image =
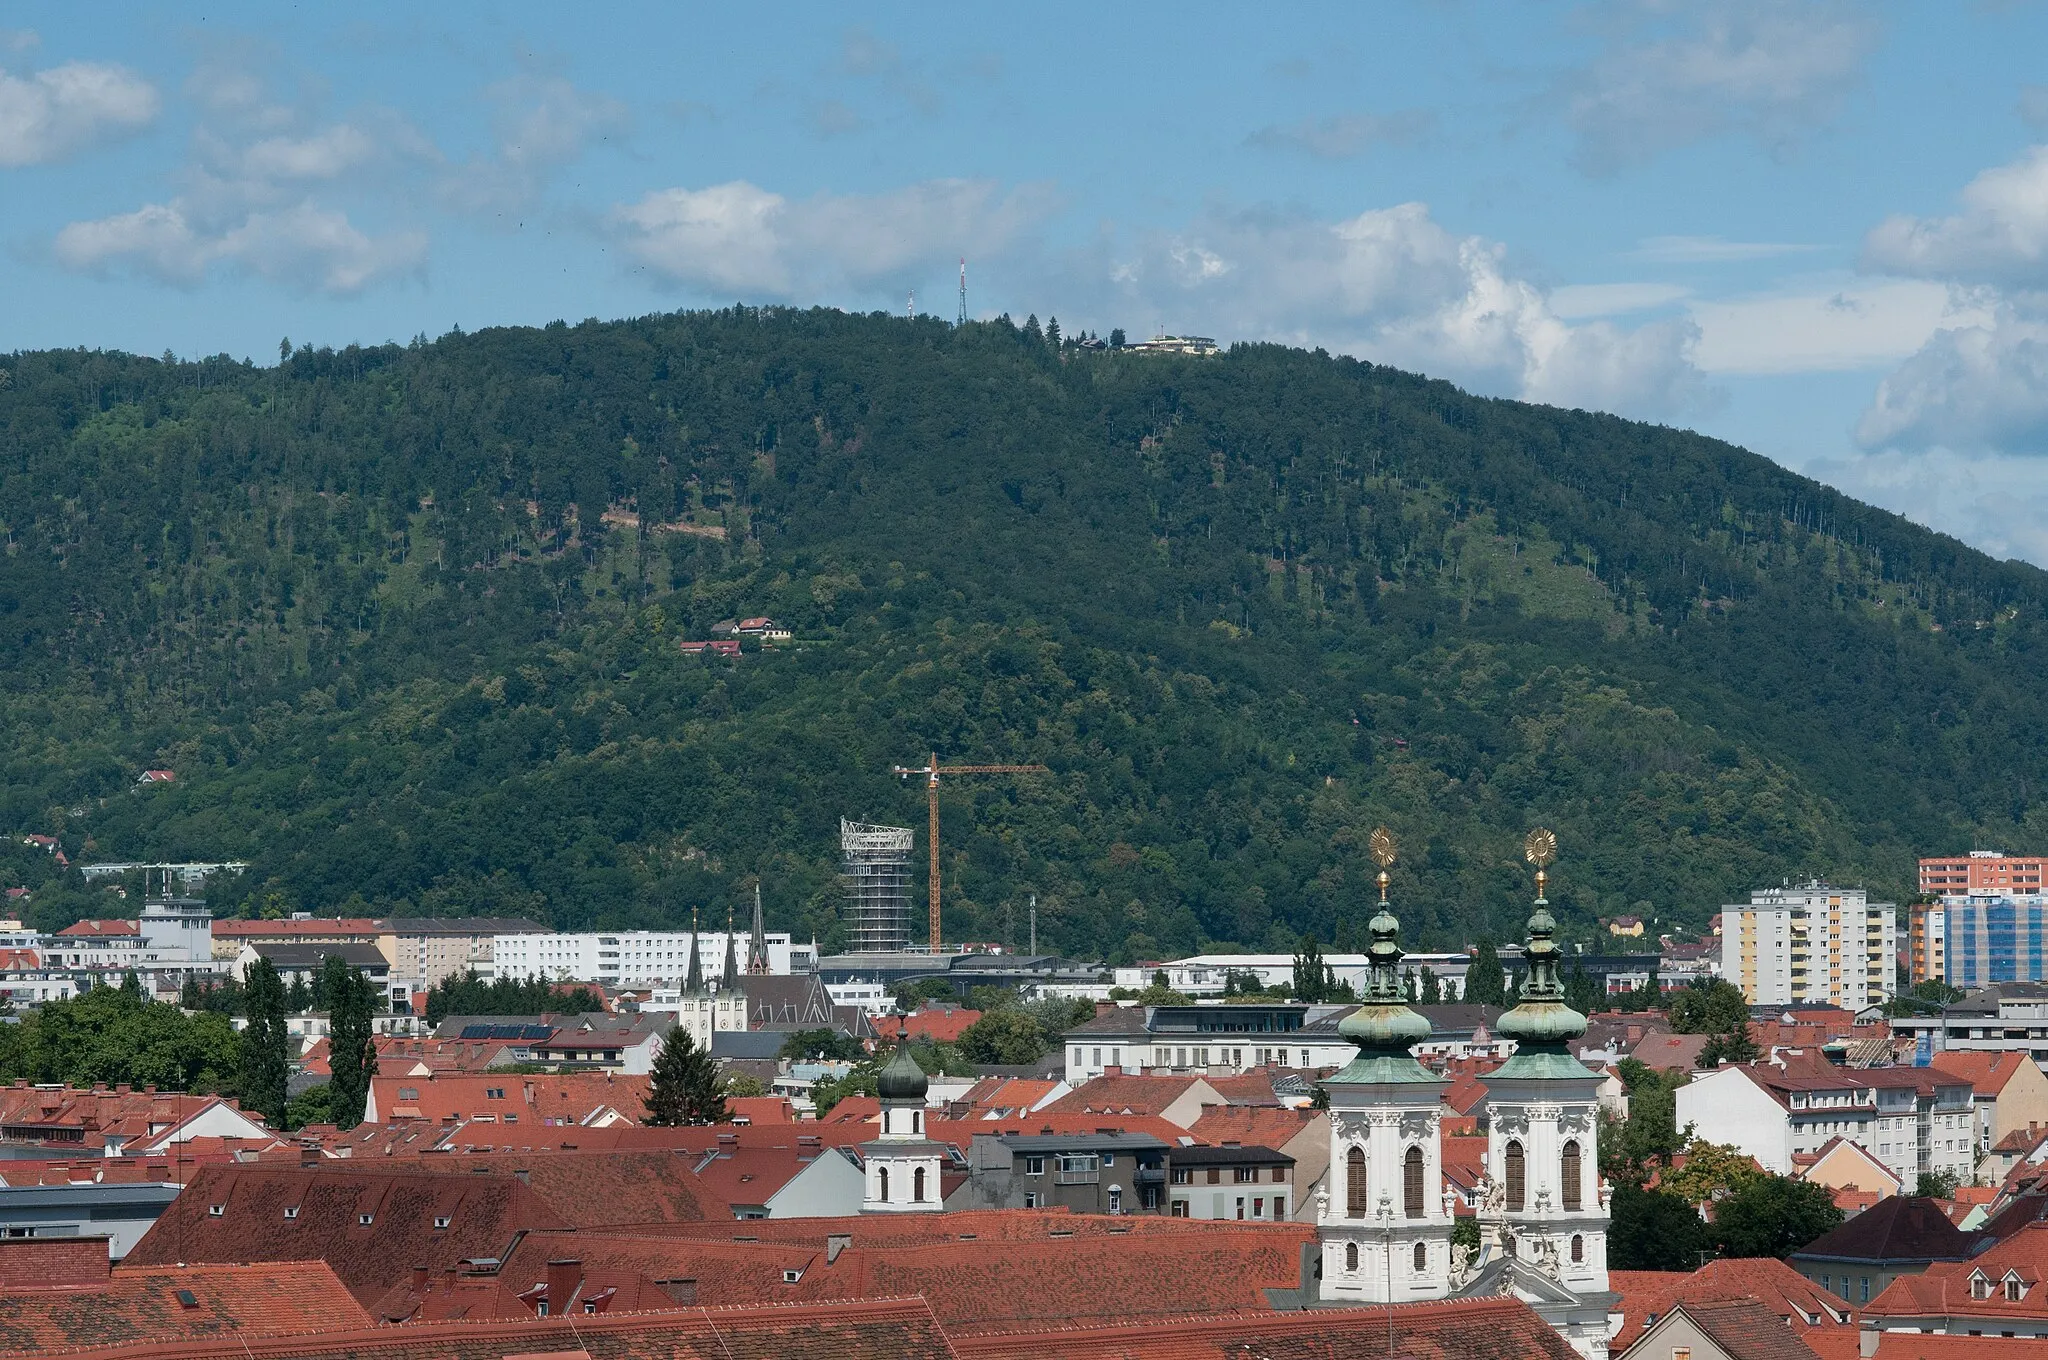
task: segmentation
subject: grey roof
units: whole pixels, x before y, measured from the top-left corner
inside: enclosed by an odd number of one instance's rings
[[[405,935],[482,935],[541,934],[550,933],[550,927],[526,918],[462,917],[423,917],[419,918],[389,918],[379,923],[389,933]]]
[[[1045,1153],[1115,1151],[1166,1151],[1169,1145],[1149,1134],[1114,1131],[1106,1131],[1090,1134],[992,1135],[1005,1147],[1020,1153]]]
[[[1083,1039],[1102,1037],[1144,1037],[1148,1032],[1148,1007],[1133,1005],[1100,1013],[1092,1019],[1066,1031],[1067,1037]]]
[[[1175,1166],[1229,1165],[1253,1163],[1263,1165],[1280,1164],[1293,1165],[1296,1159],[1274,1149],[1261,1145],[1195,1145],[1172,1149],[1171,1160]]]
[[[438,1039],[452,1039],[460,1037],[465,1029],[477,1026],[537,1028],[550,1032],[564,1017],[535,1015],[448,1015],[439,1022],[431,1036]]]
[[[1813,1259],[1882,1262],[1911,1262],[1966,1260],[1974,1254],[1980,1239],[1957,1229],[1932,1199],[1892,1195],[1792,1254],[1790,1260]]]
[[[760,976],[745,977],[738,985],[746,997],[749,1028],[783,1025],[798,1028],[832,1028],[838,1020],[831,998],[822,981],[814,975]]]
[[[749,1031],[713,1031],[711,1053],[714,1058],[739,1060],[744,1059],[776,1059],[787,1036],[787,1032],[753,1030]]]
[[[258,942],[247,946],[281,971],[318,970],[329,956],[339,956],[351,967],[388,972],[390,963],[374,945],[350,942],[335,943],[286,944]]]
[[[1456,1003],[1457,1004],[1416,1005],[1411,1008],[1430,1021],[1434,1036],[1468,1036],[1482,1025],[1490,1031],[1496,1029],[1497,1023],[1504,1012],[1500,1007],[1480,1004]]]

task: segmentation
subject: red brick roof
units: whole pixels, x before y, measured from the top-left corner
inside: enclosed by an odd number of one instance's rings
[[[1978,1052],[1974,1051],[1944,1051],[1932,1055],[1931,1065],[1940,1071],[1969,1080],[1977,1096],[1996,1097],[2017,1073],[2022,1063],[2032,1063],[2031,1055],[2023,1051]]]
[[[313,918],[300,920],[238,919],[215,920],[211,931],[215,939],[265,939],[281,937],[328,937],[374,935],[380,931],[380,922],[371,918]]]
[[[1314,1357],[1318,1360],[1380,1360],[1387,1355],[1389,1309],[1325,1309],[1259,1316],[1196,1317],[1121,1326],[1048,1330],[994,1336],[955,1336],[955,1347],[962,1360],[1092,1360],[1243,1360],[1247,1357]],[[1409,1360],[1573,1360],[1573,1349],[1521,1300],[1491,1298],[1398,1305],[1391,1312],[1397,1354]]]
[[[136,922],[128,920],[94,918],[81,920],[58,931],[57,936],[73,938],[93,938],[139,936],[139,928]]]
[[[649,1077],[590,1072],[540,1076],[455,1072],[441,1072],[425,1078],[378,1076],[372,1080],[376,1113],[384,1123],[410,1119],[446,1124],[487,1116],[492,1122],[513,1124],[575,1125],[608,1107],[636,1123],[644,1113]],[[491,1097],[492,1091],[504,1091],[503,1097]]]
[[[1957,1316],[2048,1321],[2048,1221],[2036,1220],[1970,1260],[1934,1263],[1922,1274],[1900,1276],[1865,1308],[1871,1316]],[[2023,1291],[2020,1300],[2007,1300],[2001,1284],[2009,1271],[2018,1273]],[[1980,1270],[1991,1283],[1991,1297],[1979,1300],[1972,1297],[1971,1280]]]
[[[936,1042],[952,1043],[958,1041],[962,1033],[981,1018],[983,1012],[956,1005],[929,1002],[906,1020],[907,1033],[913,1037],[927,1037]]]
[[[1744,1298],[1759,1301],[1780,1323],[1788,1323],[1795,1334],[1841,1331],[1853,1338],[1856,1332],[1855,1317],[1841,1299],[1823,1290],[1782,1261],[1772,1258],[1714,1259],[1691,1273],[1609,1271],[1610,1289],[1621,1297],[1612,1310],[1622,1313],[1623,1321],[1609,1344],[1617,1355],[1642,1335],[1651,1319],[1667,1316],[1677,1304],[1702,1305]]]
[[[788,1124],[795,1121],[795,1112],[790,1099],[780,1096],[762,1096],[758,1097],[732,1097],[727,1099],[727,1108],[736,1121],[743,1120],[751,1125]]]
[[[1282,1103],[1272,1087],[1273,1073],[1269,1070],[1253,1070],[1238,1075],[1210,1076],[1203,1079],[1229,1104],[1234,1106],[1279,1107]]]
[[[1080,1114],[1106,1112],[1122,1114],[1157,1115],[1188,1092],[1201,1078],[1190,1076],[1156,1075],[1105,1075],[1091,1080],[1046,1107],[1039,1114]]]
[[[128,1142],[163,1135],[219,1104],[239,1110],[238,1102],[215,1096],[160,1092],[149,1085],[138,1090],[125,1084],[84,1089],[72,1087],[35,1087],[24,1081],[0,1088],[0,1123],[14,1139],[60,1138],[69,1148],[77,1148],[81,1133],[87,1146],[100,1147],[110,1138]]]
[[[1680,1303],[1684,1316],[1730,1360],[1815,1360],[1815,1353],[1780,1319],[1757,1300],[1746,1298],[1719,1301]]]
[[[873,1123],[879,1121],[880,1107],[878,1097],[853,1095],[844,1097],[833,1104],[826,1114],[819,1122],[825,1124]]]
[[[1326,1123],[1326,1117],[1314,1110],[1267,1106],[1238,1105],[1222,1106],[1203,1106],[1201,1117],[1186,1131],[1201,1143],[1210,1144],[1237,1143],[1242,1145],[1261,1144],[1278,1149],[1283,1147],[1312,1126]]]
[[[368,1326],[371,1321],[325,1263],[301,1261],[281,1264],[188,1266],[175,1269],[141,1269],[124,1266],[99,1283],[37,1288],[9,1283],[0,1312],[0,1352],[11,1353],[222,1339],[239,1349],[239,1339],[310,1335]],[[96,1240],[92,1244],[104,1254],[104,1244]],[[194,1301],[185,1304],[181,1290]]]
[[[1021,1112],[1030,1110],[1057,1090],[1062,1083],[1056,1080],[998,1077],[989,1077],[977,1082],[956,1103],[978,1110],[989,1109]]]

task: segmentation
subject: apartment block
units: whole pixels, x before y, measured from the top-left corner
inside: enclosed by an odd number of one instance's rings
[[[1909,908],[1908,941],[1908,963],[1910,980],[1913,984],[1946,978],[1946,909],[1942,904],[1916,903]]]
[[[1919,889],[1922,894],[1938,897],[1976,895],[2038,895],[2048,891],[2048,882],[2044,882],[2044,866],[2048,866],[2048,858],[2013,856],[1997,850],[1974,850],[1965,856],[1923,858],[1919,860]]]
[[[1754,891],[1748,904],[1723,907],[1722,976],[1740,986],[1751,1005],[1829,1004],[1853,1011],[1884,1002],[1891,995],[1896,949],[1896,905],[1870,902],[1866,890],[1816,882]]]
[[[2048,977],[2048,911],[2048,897],[2035,892],[2027,895],[2005,894],[1950,897],[1927,909],[1915,908],[1915,915],[1928,918],[1921,932],[1939,939],[1938,949],[1929,949],[1928,965],[1940,968],[1927,974],[1969,991],[1997,983],[2040,981]]]

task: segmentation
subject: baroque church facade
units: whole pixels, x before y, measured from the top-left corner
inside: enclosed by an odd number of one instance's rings
[[[1507,1295],[1520,1297],[1587,1360],[1605,1360],[1613,1303],[1605,1262],[1610,1193],[1597,1174],[1598,1077],[1569,1053],[1569,1042],[1584,1033],[1587,1019],[1565,1004],[1554,922],[1543,894],[1554,840],[1541,832],[1529,838],[1539,891],[1528,925],[1528,975],[1517,1005],[1497,1026],[1518,1045],[1506,1064],[1484,1078],[1489,1141],[1478,1250],[1452,1245],[1455,1221],[1441,1173],[1439,1129],[1445,1082],[1412,1057],[1412,1047],[1431,1033],[1429,1023],[1410,1009],[1399,976],[1398,923],[1386,898],[1392,841],[1375,832],[1375,853],[1381,858],[1381,903],[1370,923],[1369,976],[1362,1005],[1341,1023],[1340,1031],[1359,1051],[1350,1064],[1323,1082],[1331,1115],[1331,1168],[1317,1209],[1322,1302],[1349,1305]]]

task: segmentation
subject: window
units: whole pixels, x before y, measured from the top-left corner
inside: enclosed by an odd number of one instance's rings
[[[1671,1360],[1691,1360],[1691,1347],[1672,1347],[1671,1352]]]
[[[1991,1288],[1989,1280],[1979,1274],[1973,1276],[1971,1280],[1971,1297],[1976,1300],[1982,1300],[1990,1298]]]
[[[225,1205],[217,1203],[209,1205],[208,1212],[209,1216],[217,1218],[224,1216],[225,1209]]]
[[[1101,1156],[1101,1166],[1108,1167],[1115,1165],[1115,1155],[1113,1151],[1105,1151]]]
[[[1192,1169],[1185,1167],[1172,1168],[1171,1175],[1172,1183],[1178,1185],[1192,1184]]]
[[[1287,1176],[1287,1169],[1284,1167],[1273,1167],[1271,1178],[1274,1183],[1285,1183]]]
[[[1416,1242],[1413,1249],[1413,1268],[1415,1272],[1420,1273],[1427,1270],[1427,1249],[1425,1243]]]
[[[1099,1068],[1102,1064],[1102,1051],[1099,1047],[1092,1049],[1092,1060],[1091,1065]]]
[[[1424,1154],[1420,1146],[1411,1146],[1404,1156],[1404,1211],[1407,1218],[1421,1218],[1425,1215],[1424,1192]]]
[[[1345,1249],[1345,1271],[1354,1273],[1358,1270],[1359,1262],[1358,1246],[1354,1243],[1347,1243]]]
[[[1032,1176],[1044,1175],[1045,1170],[1045,1159],[1042,1155],[1025,1157],[1025,1174]]]
[[[501,1100],[505,1098],[505,1088],[486,1088],[484,1097],[488,1100]]]
[[[792,1284],[800,1282],[801,1276],[801,1271],[796,1269],[785,1269],[782,1273],[783,1282]]]
[[[373,1225],[374,1217],[372,1213],[363,1213],[358,1215],[358,1225],[364,1227],[369,1227]]]
[[[1190,1217],[1190,1210],[1189,1201],[1184,1199],[1174,1199],[1171,1203],[1170,1216],[1175,1217],[1185,1218]]]
[[[1254,1197],[1252,1204],[1252,1219],[1264,1219],[1265,1197]]]
[[[1108,1211],[1112,1214],[1122,1213],[1122,1191],[1120,1187],[1111,1187],[1108,1193]]]
[[[198,1307],[198,1301],[195,1293],[188,1289],[177,1289],[174,1294],[182,1308],[191,1309]]]
[[[1368,1190],[1365,1152],[1361,1147],[1355,1145],[1349,1149],[1346,1158],[1346,1213],[1349,1218],[1362,1218],[1366,1216],[1368,1203]]]
[[[878,1167],[878,1197],[880,1201],[887,1202],[889,1198],[889,1174],[888,1167]]]
[[[1038,1194],[1034,1192],[1025,1193],[1024,1200],[1024,1207],[1028,1209],[1034,1209],[1040,1206],[1040,1198]]]
[[[1257,1168],[1240,1166],[1233,1169],[1233,1183],[1255,1183],[1257,1179]]]
[[[1870,1282],[1869,1277],[1865,1276],[1860,1278],[1860,1301],[1866,1303],[1870,1301]]]
[[[433,1223],[435,1229],[445,1229],[449,1227],[451,1222],[451,1217],[447,1215],[439,1215],[434,1218]]]
[[[1510,1140],[1505,1147],[1505,1187],[1506,1209],[1511,1212],[1520,1212],[1526,1208],[1525,1156],[1523,1147],[1519,1140]]]
[[[1568,1211],[1576,1211],[1582,1208],[1582,1183],[1580,1146],[1575,1139],[1565,1142],[1561,1155],[1562,1207]]]
[[[598,1310],[597,1304],[595,1300],[586,1300],[583,1305],[583,1311],[587,1314],[595,1314]]]
[[[2019,1279],[2008,1277],[2004,1282],[2004,1297],[2009,1301],[2019,1301],[2023,1296],[2022,1286]]]
[[[1235,1199],[1235,1218],[1240,1221],[1245,1219],[1246,1215],[1246,1208],[1245,1197],[1238,1195]]]
[[[1275,1195],[1273,1199],[1273,1214],[1276,1221],[1286,1218],[1286,1197]]]
[[[400,1101],[415,1102],[419,1099],[418,1087],[400,1087],[398,1094]]]
[[[296,1205],[284,1208],[283,1215],[286,1220],[296,1220],[299,1214],[299,1209]]]
[[[1213,1167],[1207,1168],[1206,1178],[1206,1182],[1211,1185],[1220,1183],[1221,1177],[1220,1168]]]
[[[923,1203],[926,1198],[926,1168],[919,1166],[913,1171],[913,1202]]]
[[[1573,1263],[1582,1263],[1584,1259],[1584,1240],[1582,1235],[1574,1234],[1570,1244],[1570,1258]]]

